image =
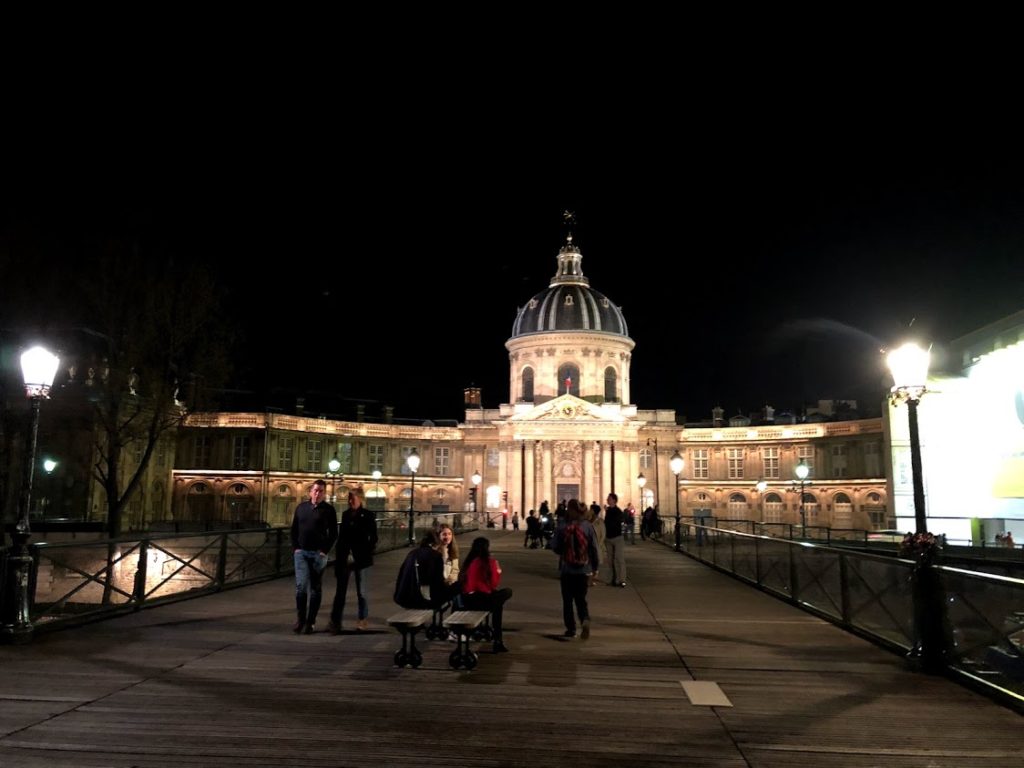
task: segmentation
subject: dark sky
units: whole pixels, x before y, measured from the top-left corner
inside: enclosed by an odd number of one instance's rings
[[[730,415],[770,405],[796,411],[802,402],[835,397],[878,401],[883,374],[877,349],[899,339],[912,319],[921,336],[940,343],[1024,307],[1024,161],[997,148],[965,140],[956,151],[897,135],[856,143],[827,136],[718,134],[709,125],[698,135],[664,131],[580,136],[552,124],[515,123],[499,138],[485,123],[428,127],[411,139],[376,123],[337,137],[324,129],[238,137],[227,130],[194,131],[183,141],[107,143],[99,154],[75,146],[57,157],[28,153],[4,195],[2,223],[6,243],[18,241],[24,270],[39,262],[23,254],[58,254],[57,260],[75,258],[75,244],[98,232],[129,232],[164,242],[213,267],[227,308],[225,321],[237,325],[235,387],[302,386],[314,379],[343,395],[396,404],[399,417],[459,418],[463,386],[476,383],[490,408],[508,399],[508,368],[505,347],[517,308],[548,285],[564,235],[561,212],[572,209],[578,218],[575,234],[591,286],[621,306],[635,344],[631,399],[642,408],[674,408],[690,420],[703,419],[717,403]],[[516,129],[530,132],[530,142],[515,140]]]

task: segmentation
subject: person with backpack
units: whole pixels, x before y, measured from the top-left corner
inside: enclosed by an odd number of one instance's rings
[[[575,498],[568,502],[566,513],[566,524],[556,531],[552,548],[560,557],[559,563],[565,637],[572,638],[576,636],[576,614],[579,619],[582,639],[587,640],[590,634],[590,619],[587,601],[588,586],[592,576],[597,573],[599,566],[599,556],[596,533],[592,524],[585,519],[583,505]]]

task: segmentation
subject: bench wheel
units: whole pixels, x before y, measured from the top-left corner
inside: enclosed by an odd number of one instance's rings
[[[413,668],[418,668],[421,666],[423,659],[422,654],[417,650],[413,650],[411,654],[410,661]]]
[[[401,667],[405,667],[409,661],[409,657],[408,653],[404,650],[400,650],[395,653],[394,658],[394,662],[396,666]]]
[[[450,653],[449,658],[449,662],[450,666],[454,669],[458,669],[462,665],[463,659],[461,652],[459,650],[455,650]]]
[[[493,631],[491,627],[486,625],[482,625],[475,629],[473,633],[473,638],[478,641],[490,642],[493,638]]]
[[[473,670],[477,665],[478,659],[478,655],[474,652],[469,652],[463,660],[464,665],[467,670]]]

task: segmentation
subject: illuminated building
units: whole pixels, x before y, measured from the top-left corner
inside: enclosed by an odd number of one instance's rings
[[[328,458],[338,455],[344,480],[336,495],[344,499],[347,485],[362,484],[374,508],[404,514],[409,505],[411,479],[405,459],[414,448],[423,459],[415,478],[418,511],[470,511],[473,472],[481,472],[479,508],[499,523],[504,500],[520,513],[570,497],[601,502],[614,489],[623,506],[631,500],[638,509],[656,503],[663,515],[674,509],[674,476],[668,469],[668,458],[678,449],[685,460],[679,499],[685,516],[701,513],[719,518],[798,523],[800,500],[790,478],[801,460],[811,467],[805,505],[808,525],[866,529],[890,527],[887,505],[882,419],[793,424],[771,422],[752,426],[746,418],[699,427],[678,426],[674,409],[644,409],[630,402],[632,340],[620,308],[592,287],[582,271],[582,254],[570,236],[557,255],[557,270],[549,285],[520,308],[506,345],[509,355],[509,401],[493,409],[482,408],[479,388],[467,388],[465,421],[450,427],[345,421],[270,413],[197,413],[189,416],[177,445],[173,508],[175,519],[234,522],[261,520],[273,525],[285,525],[313,479],[325,476]],[[640,502],[635,479],[642,472],[648,477]],[[767,484],[762,494],[755,488],[760,479]]]

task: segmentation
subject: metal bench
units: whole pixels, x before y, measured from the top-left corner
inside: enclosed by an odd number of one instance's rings
[[[402,646],[394,655],[394,661],[397,666],[402,667],[409,665],[416,669],[422,664],[422,654],[415,646],[415,636],[417,632],[432,621],[434,612],[430,609],[413,609],[400,611],[387,619],[388,624],[395,627],[402,634]]]
[[[447,634],[447,630],[443,627],[444,616],[445,612],[452,608],[452,603],[449,601],[433,609],[432,614],[431,622],[425,631],[425,635],[428,640],[443,639]]]
[[[454,670],[464,666],[468,670],[474,669],[477,664],[478,658],[477,654],[469,649],[469,643],[470,637],[485,629],[486,635],[491,635],[489,623],[490,611],[453,611],[443,623],[445,627],[457,634],[458,641],[456,650],[452,651],[449,657],[449,664]]]

